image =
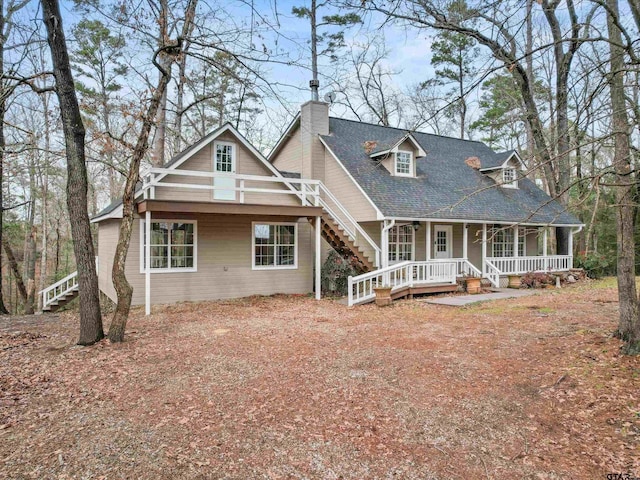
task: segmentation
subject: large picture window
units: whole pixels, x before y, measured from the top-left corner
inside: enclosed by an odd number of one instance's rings
[[[196,271],[196,221],[151,221],[150,261],[151,271]],[[145,221],[141,219],[141,271],[145,272],[146,264],[145,252],[147,242]]]
[[[398,225],[389,230],[389,262],[400,262],[414,259],[413,258],[413,254],[414,232],[413,225]]]
[[[297,268],[297,225],[290,223],[283,224],[277,223],[253,223],[253,269]]]
[[[400,151],[396,153],[395,173],[399,176],[413,176],[412,153],[405,151]]]

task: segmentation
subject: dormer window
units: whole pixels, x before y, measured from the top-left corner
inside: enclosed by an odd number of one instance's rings
[[[517,178],[516,169],[508,167],[503,169],[502,174],[502,186],[508,188],[517,188]]]
[[[395,174],[398,176],[404,176],[413,177],[413,157],[412,152],[404,151],[398,151],[395,155]]]

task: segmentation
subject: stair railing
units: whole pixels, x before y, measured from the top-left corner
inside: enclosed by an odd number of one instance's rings
[[[485,259],[485,276],[490,280],[494,287],[499,288],[500,276],[502,275],[502,271],[495,266],[489,259]]]
[[[67,276],[39,292],[42,296],[42,305],[43,309],[61,298],[78,287],[78,272],[76,271]]]

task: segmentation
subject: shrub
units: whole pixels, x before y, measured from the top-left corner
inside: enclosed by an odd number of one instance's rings
[[[321,276],[322,290],[325,294],[342,296],[347,295],[348,285],[348,276],[356,276],[356,272],[350,261],[341,257],[336,251],[332,250],[323,265],[321,271]]]
[[[591,253],[586,255],[581,252],[574,258],[575,266],[583,269],[589,278],[596,279],[609,275],[614,275],[616,266],[614,259],[604,255]]]
[[[530,273],[524,274],[521,278],[521,288],[543,288],[548,285],[555,285],[556,281],[556,277],[553,275],[540,272],[536,273]]]

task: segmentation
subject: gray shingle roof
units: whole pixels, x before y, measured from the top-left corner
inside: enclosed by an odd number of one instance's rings
[[[515,152],[515,150],[504,151],[506,152],[494,153],[493,157],[487,156],[481,159],[481,169],[493,169],[501,167]]]
[[[417,159],[417,178],[394,177],[377,161],[371,159],[364,149],[363,144],[368,141],[375,141],[381,144],[392,144],[403,130],[330,117],[330,135],[321,136],[326,143],[385,216],[405,218],[432,218],[508,222],[579,225],[580,221],[564,209],[560,203],[552,199],[527,178],[518,179],[519,189],[504,188],[497,186],[491,178],[466,164],[465,160],[471,157],[478,157],[483,168],[496,162],[506,153],[498,154],[481,142],[464,140],[416,132],[412,135],[427,153],[426,157]]]

